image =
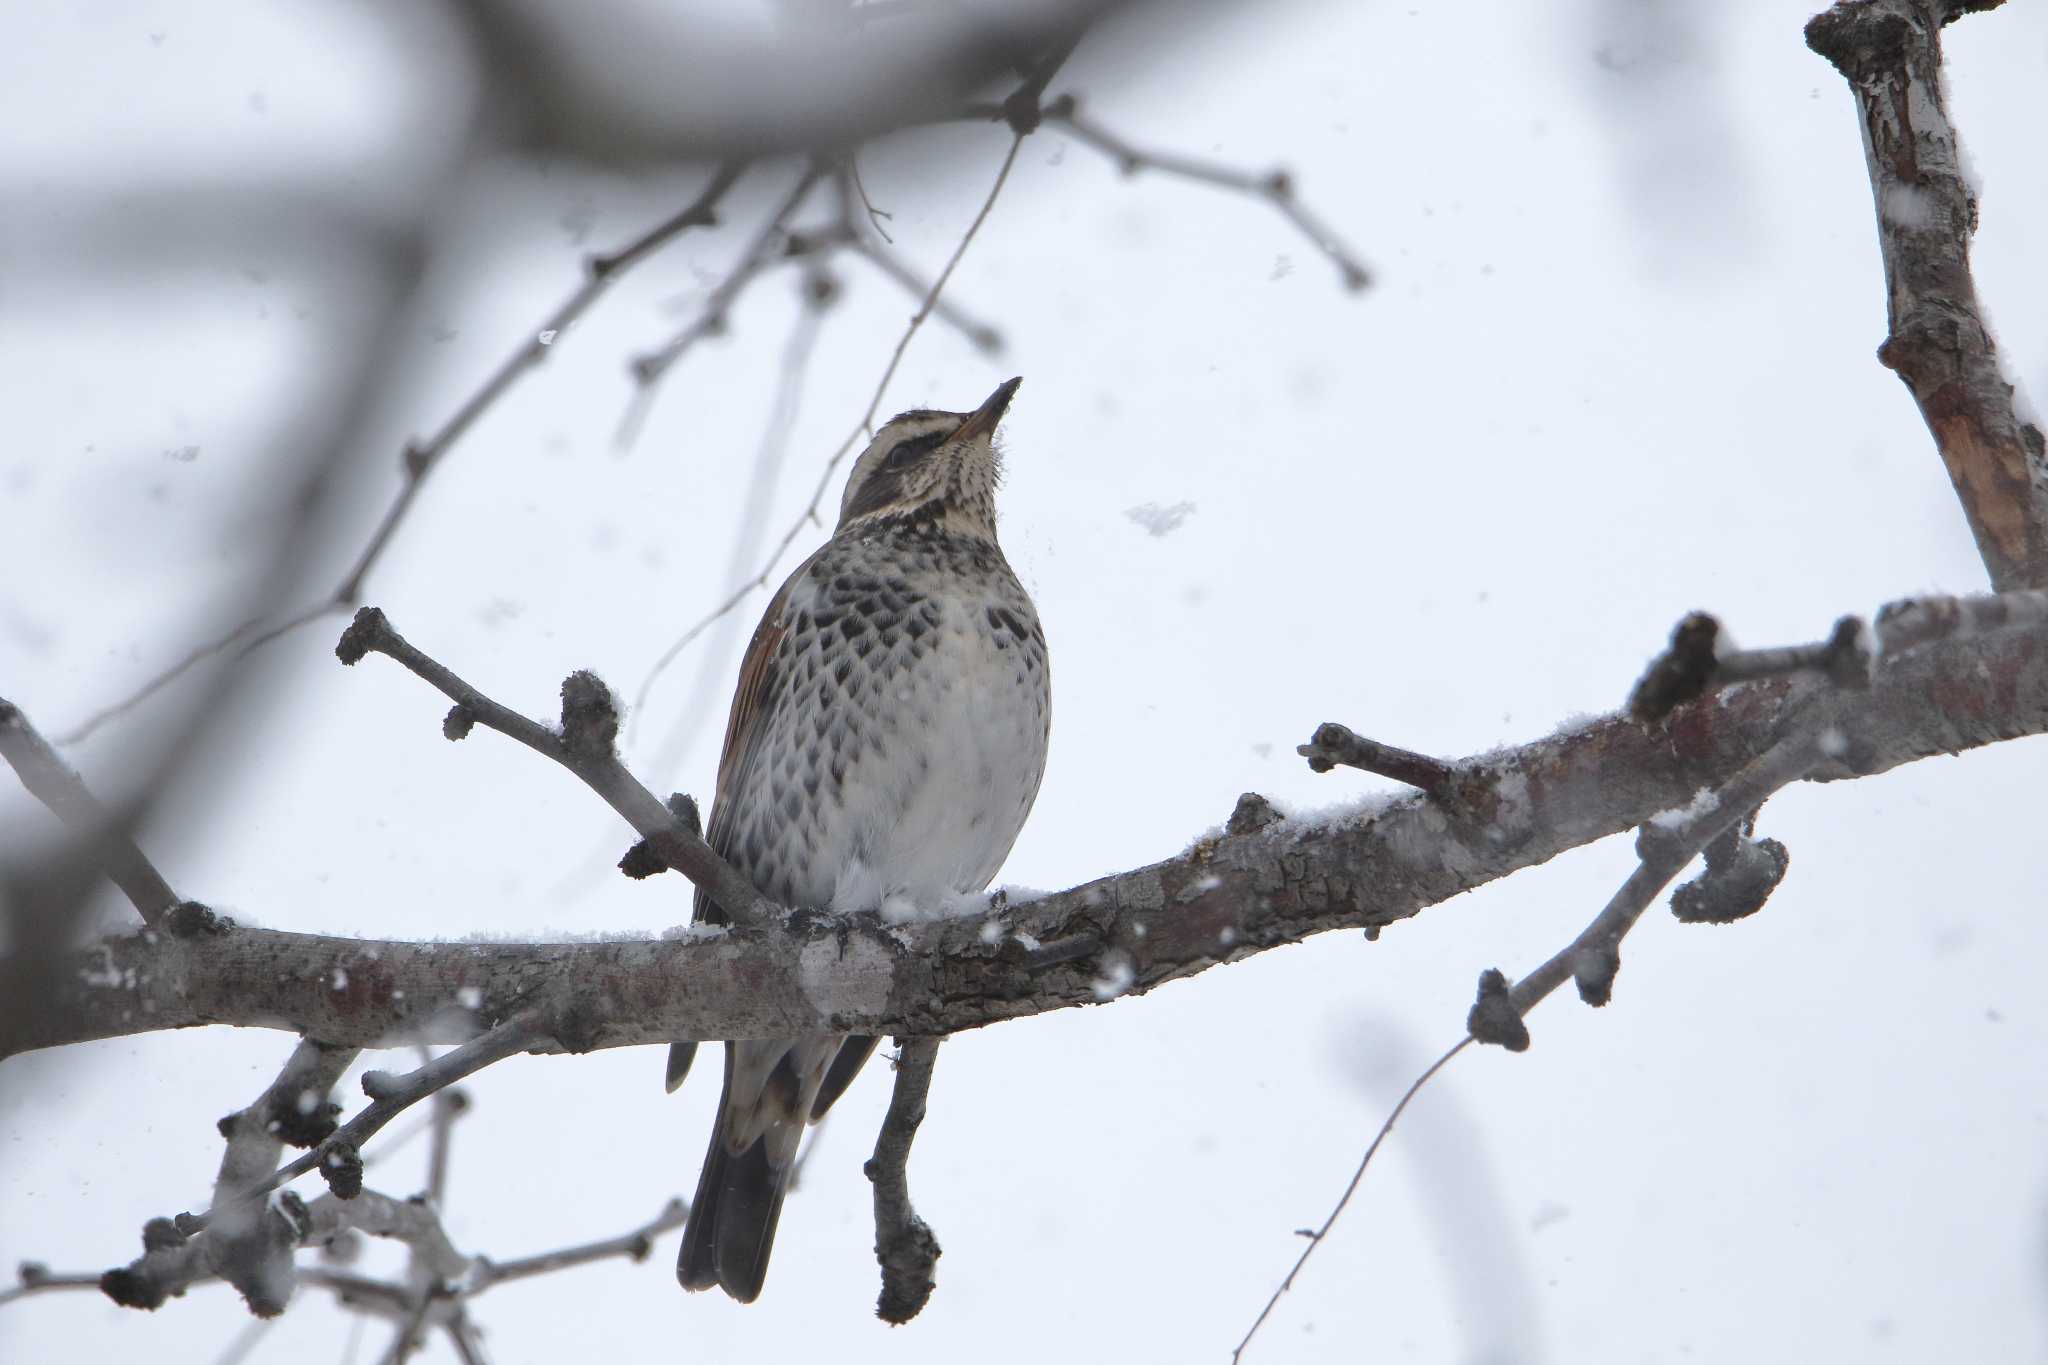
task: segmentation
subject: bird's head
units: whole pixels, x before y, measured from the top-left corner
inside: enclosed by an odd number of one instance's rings
[[[931,519],[953,532],[995,540],[994,496],[1001,466],[993,444],[995,430],[1022,379],[1014,377],[1001,385],[972,413],[916,409],[899,414],[881,427],[853,466],[843,498],[838,532],[900,519]]]

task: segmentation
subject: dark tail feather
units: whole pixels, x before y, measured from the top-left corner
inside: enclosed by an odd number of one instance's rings
[[[682,1083],[689,1071],[697,1048],[697,1042],[672,1043],[668,1056],[665,1082],[667,1091],[672,1094]]]
[[[812,1105],[809,1120],[814,1123],[822,1119],[830,1108],[845,1091],[876,1048],[880,1038],[874,1036],[852,1035],[843,1041],[830,1066]]]
[[[737,1157],[728,1152],[722,1139],[723,1121],[716,1125],[686,1226],[677,1268],[678,1279],[686,1289],[696,1290],[719,1286],[740,1303],[752,1303],[761,1292],[790,1170],[770,1167],[766,1141],[758,1141]]]

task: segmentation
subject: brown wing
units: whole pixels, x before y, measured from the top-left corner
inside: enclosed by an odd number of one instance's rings
[[[706,837],[711,849],[730,860],[737,797],[757,751],[760,735],[782,681],[777,666],[778,648],[788,628],[787,608],[792,589],[824,551],[821,546],[787,578],[770,601],[744,655],[725,734],[711,816]],[[695,894],[693,918],[702,923],[726,923],[725,913],[699,888]]]
[[[761,728],[770,712],[780,681],[776,663],[780,643],[789,626],[786,612],[791,590],[823,552],[821,546],[788,577],[770,601],[744,655],[724,739],[713,806],[705,841],[721,856],[731,860],[733,833],[737,820],[733,809],[757,750]],[[693,1063],[696,1042],[673,1043],[667,1063],[666,1086],[671,1093],[681,1085]],[[701,923],[726,923],[728,918],[700,886],[693,897],[693,921]]]

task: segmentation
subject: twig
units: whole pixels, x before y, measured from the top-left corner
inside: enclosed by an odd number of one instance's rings
[[[425,1284],[454,1316],[465,1302],[498,1285],[608,1259],[645,1260],[656,1238],[683,1225],[688,1205],[673,1198],[656,1218],[626,1234],[596,1242],[502,1262],[464,1254],[452,1244],[435,1208],[421,1201],[400,1199],[365,1188],[346,1198],[332,1192],[295,1211],[287,1250],[326,1246],[356,1232],[405,1244],[416,1276],[412,1284],[393,1283],[330,1267],[310,1266],[298,1271],[298,1282],[331,1291],[347,1301],[397,1316],[414,1307],[419,1284]],[[52,1274],[38,1266],[23,1266],[20,1287],[0,1292],[0,1306],[35,1293],[68,1289],[100,1289],[125,1306],[152,1308],[197,1286],[217,1281],[215,1231],[209,1227],[184,1238],[169,1233],[160,1244],[123,1269],[101,1274]]]
[[[409,1313],[399,1326],[397,1333],[383,1358],[383,1365],[403,1365],[420,1343],[427,1317],[435,1306],[436,1296],[433,1285],[421,1288]]]
[[[18,1283],[0,1291],[0,1307],[24,1298],[46,1292],[80,1290],[99,1290],[101,1277],[99,1273],[52,1273],[38,1263],[24,1263],[18,1268]]]
[[[122,828],[123,822],[115,819],[38,733],[18,707],[0,697],[0,754],[16,772],[24,787],[57,816],[131,902],[145,923],[156,927],[179,901],[167,882]]]
[[[867,203],[865,190],[860,185],[855,159],[849,156],[837,176],[840,204],[840,220],[833,230],[833,236],[900,286],[907,293],[920,301],[933,298],[933,316],[958,330],[977,349],[988,355],[1001,352],[1003,341],[998,328],[974,318],[949,299],[932,294],[930,284],[896,252],[887,249],[894,241],[881,231],[875,216],[880,212]]]
[[[893,239],[883,225],[883,220],[893,218],[893,214],[877,208],[869,198],[860,174],[857,151],[849,153],[846,160],[846,177],[849,187],[857,197],[872,230],[887,243],[893,243]]]
[[[306,1266],[299,1270],[301,1284],[333,1293],[341,1305],[363,1311],[356,1317],[356,1327],[361,1328],[367,1314],[373,1313],[395,1321],[409,1310],[413,1301],[411,1291],[406,1287],[326,1266]]]
[[[618,725],[618,708],[605,685],[589,672],[574,673],[563,685],[562,731],[558,733],[490,699],[400,637],[379,609],[367,606],[359,611],[335,651],[344,664],[353,664],[370,652],[386,654],[454,701],[463,734],[472,722],[503,733],[567,768],[607,802],[671,866],[709,893],[736,924],[763,923],[778,917],[781,912],[634,777],[618,759],[614,746]]]
[[[357,1049],[330,1046],[302,1038],[271,1085],[247,1108],[221,1121],[226,1145],[217,1177],[209,1217],[208,1266],[240,1291],[254,1314],[266,1318],[284,1310],[294,1284],[292,1256],[299,1234],[289,1217],[248,1195],[275,1172],[285,1143],[312,1148],[335,1129],[328,1094],[357,1056]]]
[[[1576,981],[1581,998],[1596,1007],[1608,1003],[1619,964],[1619,944],[1658,895],[1709,843],[1740,822],[1780,788],[1809,774],[1815,767],[1837,756],[1841,739],[1825,714],[1814,718],[1759,756],[1726,784],[1702,795],[1689,810],[1646,824],[1638,841],[1639,864],[1594,920],[1571,944],[1516,983],[1509,997],[1516,1013],[1524,1016],[1568,978]],[[1515,1051],[1528,1044],[1524,1033],[1518,1042],[1481,1036],[1480,1041],[1501,1041]]]
[[[1722,628],[1713,616],[1695,611],[1678,624],[1665,651],[1655,657],[1633,689],[1627,707],[1632,718],[1646,724],[1661,720],[1679,706],[1718,688],[1739,682],[1817,674],[1841,688],[1867,688],[1876,657],[1870,632],[1858,616],[1840,617],[1826,642],[1743,651],[1724,644]]]
[[[482,1348],[481,1336],[474,1324],[458,1304],[450,1313],[443,1325],[450,1339],[450,1343],[463,1365],[488,1365],[488,1360]]]
[[[173,664],[148,679],[141,687],[89,715],[85,720],[57,737],[59,742],[68,745],[83,741],[108,722],[130,713],[199,663],[234,650],[231,657],[238,659],[269,643],[342,609],[342,604],[332,599],[315,604],[266,627],[260,618],[247,619],[213,640],[195,647]]]
[[[1884,264],[1889,330],[1877,358],[1900,376],[1912,393],[1955,487],[1993,585],[2000,590],[2048,587],[2048,466],[2041,429],[2021,420],[1979,307],[1969,262],[1969,244],[1979,216],[1945,104],[1939,29],[1968,11],[1996,8],[1999,0],[1841,0],[1805,26],[1806,43],[1846,77],[1859,112]]]
[[[987,355],[999,354],[1003,348],[1003,338],[999,329],[974,317],[954,303],[931,295],[929,286],[899,255],[861,236],[851,243],[851,249],[913,296],[934,298],[933,316],[955,328],[978,350]]]
[[[1341,764],[1384,776],[1431,793],[1441,790],[1453,779],[1456,770],[1441,760],[1367,739],[1338,723],[1327,722],[1319,726],[1309,743],[1297,747],[1297,752],[1306,758],[1311,769],[1321,774]]]
[[[681,1227],[687,1217],[689,1205],[681,1198],[672,1198],[655,1218],[633,1231],[611,1238],[506,1261],[496,1261],[480,1258],[471,1274],[465,1293],[472,1297],[496,1285],[607,1259],[622,1258],[638,1262],[647,1258],[656,1237]]]
[[[239,1365],[246,1360],[274,1324],[274,1319],[258,1318],[245,1323],[228,1347],[216,1360],[215,1365]]]
[[[1716,789],[1703,789],[1688,809],[1663,813],[1643,825],[1638,841],[1638,866],[1595,919],[1571,944],[1511,987],[1497,969],[1482,974],[1477,1000],[1467,1017],[1467,1033],[1415,1079],[1379,1129],[1342,1194],[1233,1352],[1236,1363],[1347,1206],[1388,1134],[1417,1093],[1472,1042],[1495,1043],[1517,1052],[1530,1046],[1525,1017],[1567,978],[1576,978],[1582,999],[1596,1006],[1608,1004],[1619,965],[1619,944],[1655,898],[1693,858],[1718,841],[1742,836],[1742,826],[1771,794],[1847,751],[1847,742],[1832,726],[1832,708],[1825,705]],[[1712,901],[1714,913],[1693,918],[1734,918],[1755,911],[1784,874],[1784,848],[1767,840],[1757,855],[1774,865],[1767,874],[1749,865],[1740,872],[1710,866],[1701,883],[1717,870],[1736,885],[1698,891],[1695,900]],[[1803,651],[1755,651],[1754,659],[1776,658],[1787,672],[1818,667]],[[1700,636],[1700,621],[1713,626],[1712,618],[1696,615],[1683,622],[1675,638]],[[1869,683],[1867,654],[1849,686]],[[1741,854],[1731,847],[1719,857],[1740,863]],[[1706,655],[1711,660],[1714,631],[1705,636]],[[1846,634],[1853,640],[1863,636],[1859,624]],[[1340,738],[1328,748],[1342,751]]]
[[[352,1231],[403,1242],[427,1279],[438,1282],[456,1281],[465,1275],[473,1262],[452,1246],[434,1210],[420,1202],[398,1199],[370,1190],[357,1190],[348,1194],[330,1193],[306,1205],[288,1192],[263,1206],[280,1251],[286,1257],[289,1276],[254,1297],[243,1291],[253,1312],[268,1318],[283,1310],[297,1281],[313,1282],[312,1267],[302,1273],[289,1263],[290,1252],[304,1247],[329,1245]],[[240,1253],[225,1245],[219,1230],[200,1219],[186,1217],[151,1225],[142,1257],[96,1278],[97,1287],[121,1306],[151,1310],[195,1286],[226,1278],[225,1257]],[[381,1288],[380,1297],[387,1303],[407,1303],[408,1289],[394,1285]],[[383,1282],[354,1280],[342,1287],[362,1294]]]
[[[1349,247],[1297,199],[1291,176],[1283,169],[1260,174],[1180,154],[1142,150],[1079,113],[1079,97],[1066,93],[1045,105],[1044,120],[1065,127],[1078,141],[1113,159],[1126,176],[1151,170],[1265,200],[1283,215],[1337,268],[1344,288],[1354,292],[1365,290],[1373,282],[1369,271]]]
[[[259,617],[246,620],[222,637],[187,654],[132,693],[98,711],[58,739],[65,745],[82,741],[112,719],[125,715],[196,665],[226,652],[249,634],[237,657],[324,617],[358,605],[363,584],[410,511],[425,480],[482,415],[525,375],[545,361],[554,345],[602,296],[614,282],[689,228],[716,224],[716,208],[747,167],[744,160],[727,160],[717,167],[707,185],[688,206],[612,252],[591,254],[584,262],[584,279],[426,440],[408,442],[402,453],[403,481],[360,553],[331,595],[266,628]]]
[[[823,165],[812,158],[778,206],[761,225],[732,270],[713,288],[696,317],[658,348],[634,357],[628,365],[635,382],[635,392],[619,427],[615,442],[622,447],[631,444],[641,429],[660,382],[698,341],[725,333],[733,304],[750,284],[771,265],[796,258],[801,252],[777,249],[779,241],[789,237],[788,223],[823,175]]]
[[[877,1306],[878,1317],[894,1326],[908,1322],[922,1310],[935,1287],[934,1269],[942,1250],[930,1228],[911,1206],[906,1165],[916,1133],[924,1118],[936,1055],[942,1038],[901,1038],[894,1090],[872,1157],[863,1168],[873,1187],[873,1204],[876,1227],[876,1257],[881,1269],[882,1285]]]
[[[1283,1295],[1290,1290],[1309,1259],[1327,1236],[1359,1187],[1367,1169],[1409,1104],[1436,1074],[1474,1040],[1468,1035],[1455,1043],[1412,1082],[1379,1128],[1338,1200],[1320,1226],[1306,1235],[1306,1244],[1290,1271],[1275,1289],[1244,1336],[1232,1351],[1233,1365],[1240,1359]]]
[[[434,1097],[430,1122],[430,1142],[426,1196],[436,1210],[445,1206],[453,1127],[456,1120],[468,1109],[467,1095],[459,1089],[450,1088],[438,1092]]]
[[[320,1165],[332,1185],[364,1143],[405,1109],[475,1072],[552,1038],[545,1012],[537,1009],[515,1013],[474,1039],[398,1078],[381,1071],[365,1072],[362,1087],[372,1103],[305,1154],[285,1165],[253,1193],[266,1194]]]

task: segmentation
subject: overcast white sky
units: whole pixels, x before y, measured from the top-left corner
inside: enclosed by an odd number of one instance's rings
[[[1055,888],[1169,855],[1226,816],[1241,790],[1317,805],[1385,789],[1363,774],[1312,775],[1291,751],[1322,719],[1445,756],[1521,741],[1615,705],[1684,610],[1714,609],[1746,643],[1804,640],[1893,596],[1985,586],[1965,525],[1905,389],[1875,362],[1884,300],[1858,130],[1843,82],[1800,42],[1807,3],[1245,4],[1166,42],[1156,25],[1091,37],[1058,83],[1133,142],[1295,173],[1303,197],[1375,267],[1377,288],[1352,297],[1313,248],[1265,206],[1153,175],[1130,180],[1050,127],[1033,138],[951,291],[1008,338],[995,359],[935,325],[916,339],[883,407],[968,405],[1013,372],[1027,380],[1008,421],[1004,544],[1041,608],[1055,660],[1053,751],[1039,804],[1001,881]],[[2038,739],[1772,801],[1762,823],[1794,860],[1766,913],[1728,929],[1646,920],[1604,1013],[1561,995],[1532,1017],[1533,1051],[1465,1055],[1423,1099],[1248,1361],[2048,1360],[2048,1035]],[[394,370],[299,598],[331,585],[394,488],[399,443],[435,425],[573,284],[580,253],[622,241],[685,200],[702,171],[639,176],[463,149],[474,82],[458,27],[413,4],[200,7],[109,3],[12,8],[0,25],[0,365],[11,438],[0,451],[0,690],[54,734],[148,677],[245,591],[315,411],[382,299],[366,237],[422,230],[424,281],[384,345]],[[1458,1034],[1480,969],[1527,970],[1583,926],[1632,862],[1616,839],[1432,910],[1374,942],[1336,934],[1125,1002],[982,1030],[945,1047],[911,1175],[945,1250],[931,1307],[906,1329],[877,1324],[865,1155],[889,1087],[878,1065],[842,1103],[784,1216],[766,1297],[748,1309],[674,1287],[672,1237],[651,1257],[499,1289],[476,1305],[494,1360],[1224,1360],[1411,1075]],[[454,451],[366,590],[404,632],[504,701],[543,714],[567,670],[592,666],[629,697],[676,634],[744,576],[745,509],[795,305],[794,275],[771,276],[668,384],[630,450],[612,441],[630,391],[622,361],[674,329],[792,173],[778,166],[745,183],[722,233],[688,240],[626,283]],[[494,735],[443,743],[436,698],[393,666],[335,664],[336,620],[266,648],[233,715],[142,837],[179,891],[271,927],[388,936],[650,934],[687,917],[687,887],[606,875],[628,837],[580,785]],[[212,1123],[269,1082],[289,1039],[218,1031],[116,1041],[0,1065],[0,1260],[95,1270],[132,1257],[144,1218],[204,1204],[220,1149]],[[470,1084],[446,1215],[462,1247],[502,1258],[626,1230],[693,1186],[717,1086],[664,1096],[653,1049],[507,1062]],[[2048,393],[2048,192],[2039,149],[2048,10],[2024,0],[1949,30],[1952,109],[1984,188],[1976,270],[2013,378]],[[763,533],[779,536],[867,399],[911,303],[851,262],[810,368]],[[217,1286],[148,1316],[61,1294],[0,1311],[5,1359],[213,1361],[247,1317]],[[902,252],[936,270],[993,178],[1006,136],[962,127],[889,143],[862,162]],[[658,682],[627,753],[650,783],[709,795],[725,700],[755,599]],[[109,793],[212,683],[202,675],[69,753]],[[342,1360],[349,1319],[306,1295],[251,1358]],[[45,829],[42,811],[0,783],[0,848],[17,853]],[[421,1181],[419,1143],[370,1177],[400,1195]]]

